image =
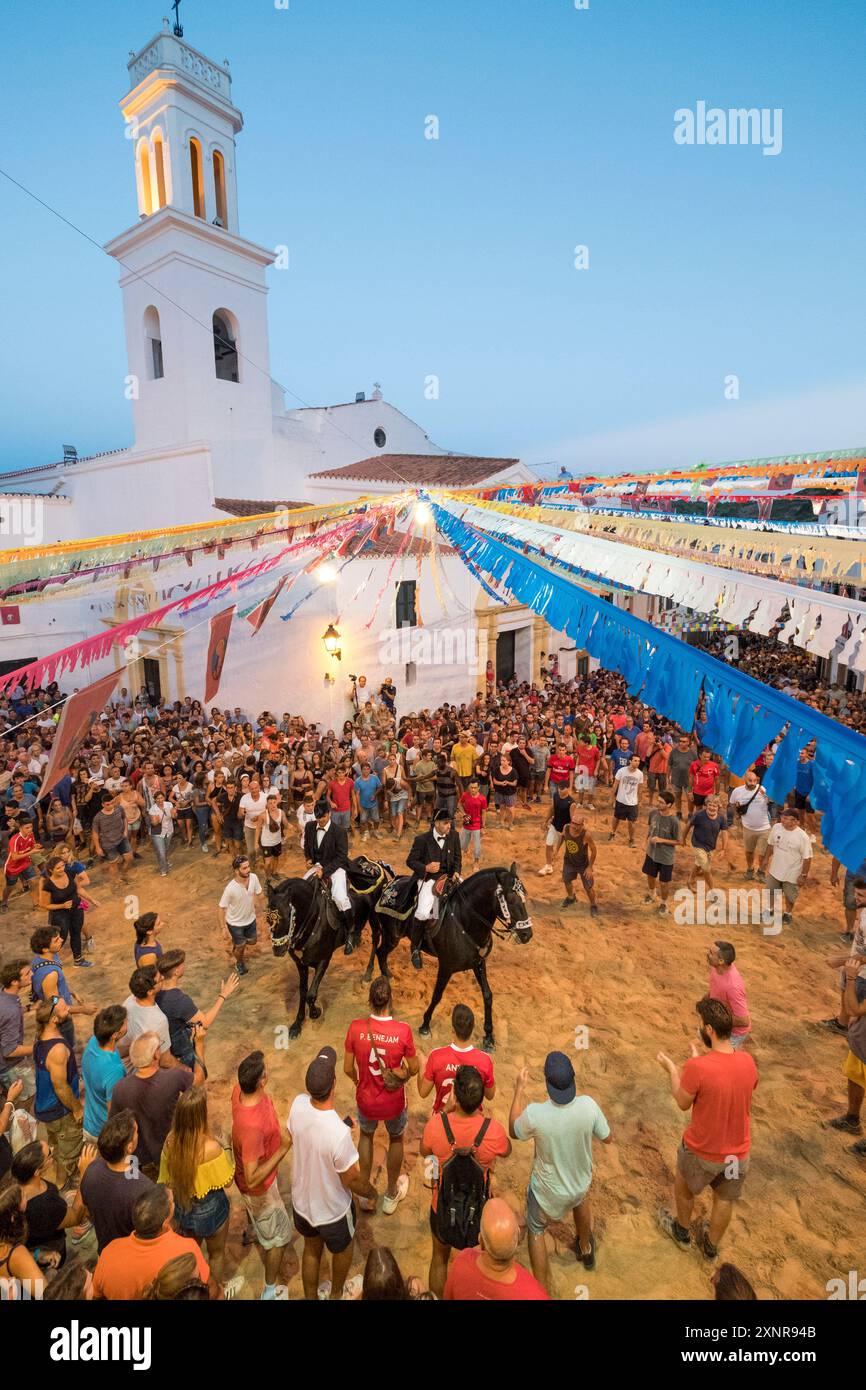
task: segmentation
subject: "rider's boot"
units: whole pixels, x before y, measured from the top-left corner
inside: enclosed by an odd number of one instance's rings
[[[354,928],[355,926],[353,909],[349,908],[338,912],[339,919],[345,930],[345,936],[344,955],[349,956],[353,953],[356,943],[354,939]]]
[[[423,969],[423,963],[421,953],[421,947],[428,924],[425,920],[414,917],[410,931],[411,963],[415,969]]]

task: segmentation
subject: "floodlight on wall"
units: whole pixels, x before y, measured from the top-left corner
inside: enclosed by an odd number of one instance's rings
[[[325,562],[317,567],[315,571],[316,577],[320,583],[324,584],[336,582],[337,577],[337,571],[335,567],[329,563]]]
[[[432,521],[433,517],[432,511],[429,505],[423,501],[419,501],[415,507],[414,512],[414,519],[417,524],[423,526],[428,524]]]

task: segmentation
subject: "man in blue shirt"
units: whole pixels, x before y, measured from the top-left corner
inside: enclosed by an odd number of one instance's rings
[[[632,754],[631,749],[626,738],[618,736],[616,741],[616,745],[609,756],[613,777],[623,767],[628,767]]]
[[[111,1005],[101,1010],[94,1019],[93,1034],[84,1050],[82,1061],[82,1070],[85,1086],[85,1100],[83,1126],[85,1142],[96,1143],[102,1128],[107,1120],[112,1093],[116,1084],[125,1074],[124,1065],[117,1051],[117,1043],[127,1032],[127,1011],[122,1005]]]
[[[369,827],[372,826],[374,838],[381,839],[379,828],[380,815],[378,795],[383,782],[372,772],[369,762],[362,762],[361,767],[361,776],[355,779],[354,785],[358,800],[360,812],[360,820],[363,827],[362,841],[369,840]]]

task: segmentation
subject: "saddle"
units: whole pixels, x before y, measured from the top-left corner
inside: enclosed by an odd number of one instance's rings
[[[348,887],[350,892],[365,896],[376,890],[385,880],[389,873],[393,872],[389,867],[378,861],[371,860],[363,855],[348,860],[346,874]]]
[[[380,895],[377,905],[377,913],[383,914],[399,921],[404,921],[414,915],[418,894],[418,884],[413,875],[403,875],[395,878],[387,884]]]

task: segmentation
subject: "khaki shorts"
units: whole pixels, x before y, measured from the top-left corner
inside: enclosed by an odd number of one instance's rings
[[[77,1164],[82,1152],[84,1140],[82,1123],[75,1120],[70,1112],[60,1119],[46,1124],[47,1140],[57,1162],[66,1172],[66,1186],[77,1187],[79,1180]]]
[[[766,849],[770,831],[769,827],[765,830],[757,831],[748,829],[744,826],[742,829],[743,837],[743,844],[745,851],[750,853],[757,852],[762,855]]]
[[[265,1250],[286,1246],[291,1240],[293,1232],[290,1219],[276,1181],[261,1195],[241,1194],[245,1208],[250,1218],[257,1244]]]
[[[696,1155],[681,1142],[677,1158],[677,1171],[683,1178],[691,1194],[695,1197],[708,1186],[723,1200],[735,1201],[740,1197],[749,1166],[749,1155],[736,1159],[732,1157],[721,1163],[710,1162]],[[725,1176],[735,1164],[737,1176]]]
[[[703,870],[708,870],[710,866],[711,855],[709,851],[699,847],[693,847],[694,864],[696,868]]]
[[[768,873],[765,876],[765,887],[771,890],[781,890],[787,903],[792,905],[796,902],[799,892],[799,884],[795,882],[784,882],[779,880]]]

